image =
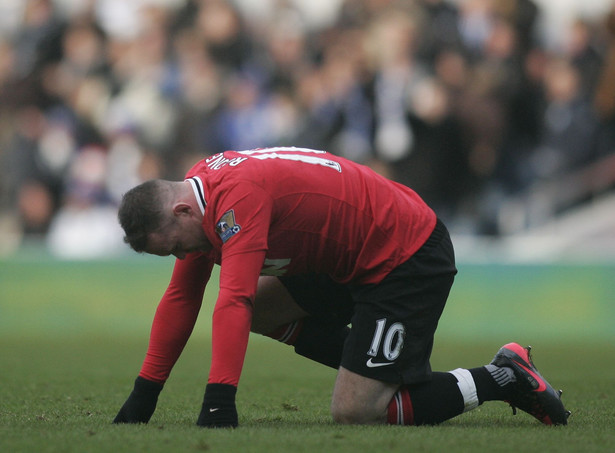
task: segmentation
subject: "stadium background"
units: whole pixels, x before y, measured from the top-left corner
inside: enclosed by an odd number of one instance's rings
[[[224,150],[286,144],[323,148],[367,164],[390,177],[416,187],[451,227],[461,270],[439,332],[454,338],[589,340],[614,342],[615,246],[615,3],[605,0],[580,2],[547,0],[283,1],[145,0],[135,1],[9,0],[0,5],[0,337],[133,334],[147,332],[155,304],[167,282],[173,260],[133,256],[122,243],[114,212],[121,192],[142,180],[154,176],[177,178],[195,157]],[[207,292],[210,310],[216,288]]]

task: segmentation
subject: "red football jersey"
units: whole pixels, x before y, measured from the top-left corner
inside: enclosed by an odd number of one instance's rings
[[[427,239],[435,227],[436,215],[413,190],[380,176],[366,167],[324,152],[299,148],[269,148],[238,152],[229,151],[199,161],[187,174],[203,213],[203,228],[214,249],[208,254],[195,253],[177,261],[169,286],[160,303],[155,317],[147,355],[140,376],[159,382],[165,381],[191,333],[202,302],[203,293],[214,263],[220,264],[220,290],[213,315],[211,383],[238,384],[248,341],[254,299],[259,275],[288,275],[314,272],[328,274],[337,282],[360,284],[378,283],[394,268],[412,256]]]

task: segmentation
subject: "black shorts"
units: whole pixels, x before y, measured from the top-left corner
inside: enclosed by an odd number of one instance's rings
[[[449,294],[456,272],[453,247],[446,227],[439,220],[434,230],[424,245],[408,260],[397,267],[379,283],[365,285],[339,284],[326,275],[283,276],[279,278],[299,305],[314,317],[321,318],[326,325],[351,326],[350,332],[345,342],[341,362],[343,367],[360,375],[386,382],[407,384],[428,381],[431,375],[430,358],[435,330]]]

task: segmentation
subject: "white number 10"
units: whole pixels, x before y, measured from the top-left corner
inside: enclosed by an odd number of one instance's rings
[[[384,357],[388,360],[392,361],[398,358],[402,350],[405,334],[405,330],[404,325],[398,322],[391,325],[387,331],[382,345]],[[373,357],[377,356],[381,344],[386,322],[386,318],[376,320],[376,328],[372,342],[368,354]],[[396,338],[395,345],[393,343]]]

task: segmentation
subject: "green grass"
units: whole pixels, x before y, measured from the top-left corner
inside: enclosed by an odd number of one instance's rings
[[[554,384],[565,389],[565,403],[574,413],[567,427],[544,427],[523,412],[514,417],[504,403],[490,403],[437,427],[343,427],[332,424],[327,408],[335,373],[294,355],[286,347],[253,337],[238,397],[241,427],[236,430],[202,430],[194,425],[199,409],[208,364],[206,339],[191,342],[160,398],[158,409],[148,426],[113,426],[110,422],[128,394],[143,353],[143,342],[134,339],[77,337],[2,340],[0,346],[2,353],[2,385],[0,389],[0,450],[9,452],[73,451],[77,452],[130,451],[164,452],[173,451],[229,451],[264,452],[289,450],[298,452],[331,451],[443,451],[450,448],[456,451],[518,451],[521,443],[526,451],[613,451],[615,420],[613,379],[615,364],[603,358],[615,356],[615,349],[597,345],[541,345],[535,348],[536,362]],[[445,341],[437,344],[434,354],[434,367],[445,370],[461,366],[477,366],[489,359],[495,348],[489,344]]]
[[[379,427],[337,426],[332,423],[328,409],[335,373],[295,355],[291,349],[262,337],[252,336],[238,396],[240,428],[233,430],[204,430],[195,426],[209,365],[209,312],[215,288],[207,291],[206,306],[192,338],[161,395],[158,408],[148,426],[115,426],[110,423],[131,389],[145,351],[149,326],[157,299],[168,280],[170,261],[136,258],[121,262],[81,263],[57,263],[53,261],[0,262],[0,452],[264,452],[281,451],[304,452],[514,451],[559,452],[611,452],[615,443],[615,343],[600,318],[585,328],[597,334],[571,335],[564,330],[557,336],[552,325],[545,336],[539,328],[523,330],[518,341],[533,343],[535,362],[555,387],[564,389],[565,405],[574,412],[567,427],[545,427],[523,412],[514,417],[505,403],[488,403],[469,413],[436,427]],[[459,277],[450,317],[445,314],[432,359],[433,368],[439,370],[478,366],[488,362],[501,344],[512,339],[517,322],[501,323],[500,331],[459,332],[458,324],[476,323],[476,305],[487,307],[493,295],[475,286],[481,270],[473,267]],[[538,281],[554,281],[549,268],[542,280],[530,271],[535,287],[525,293],[511,282],[510,269],[503,269],[484,282],[511,290],[527,304],[531,293],[544,298],[549,289]],[[597,284],[581,271],[582,280],[589,280],[590,309],[576,316],[587,322],[600,307],[611,313],[592,285]],[[508,303],[496,314],[484,313],[482,324],[509,311]],[[548,324],[554,300],[546,300],[543,323]],[[470,295],[469,310],[461,310],[457,304]],[[561,315],[557,319],[566,327],[569,321]],[[572,287],[569,269],[565,286]]]

